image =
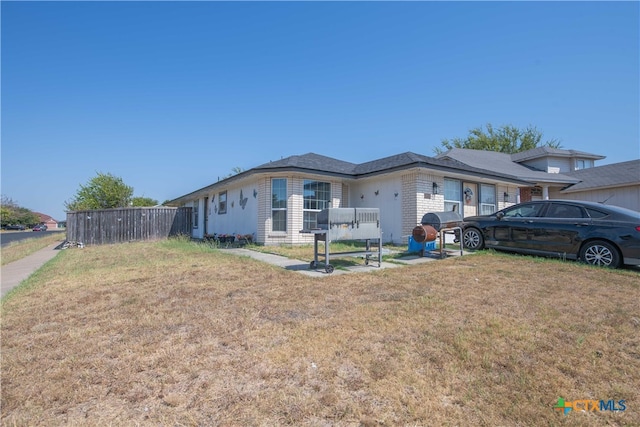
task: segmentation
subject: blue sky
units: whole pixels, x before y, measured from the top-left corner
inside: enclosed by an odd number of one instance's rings
[[[215,182],[236,167],[247,169],[287,156],[312,152],[358,163],[407,151],[433,156],[442,139],[467,136],[469,129],[487,124],[537,127],[547,139],[558,139],[564,147],[608,156],[600,165],[640,158],[639,57],[639,2],[6,2],[1,2],[2,140],[2,194],[30,209],[64,220],[64,202],[99,172],[121,177],[136,194],[164,202]]]

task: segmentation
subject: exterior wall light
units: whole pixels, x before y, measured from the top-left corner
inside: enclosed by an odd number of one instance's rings
[[[504,192],[503,197],[504,202],[509,202],[509,194],[506,192]]]
[[[438,184],[435,182],[433,182],[432,185],[432,194],[437,195],[438,193]]]

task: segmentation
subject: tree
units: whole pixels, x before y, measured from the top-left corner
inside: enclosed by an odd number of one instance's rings
[[[157,200],[150,198],[137,196],[139,197],[133,197],[131,200],[131,205],[135,207],[150,207],[155,206],[159,204]]]
[[[245,171],[244,170],[242,167],[237,166],[232,168],[231,173],[224,177],[224,179],[229,178],[236,175],[241,173]]]
[[[40,222],[39,216],[27,208],[20,206],[10,198],[4,195],[1,197],[0,220],[2,226],[11,225],[22,225],[29,226],[37,224]]]
[[[82,210],[101,209],[125,207],[129,206],[133,195],[133,188],[126,185],[120,177],[116,177],[110,174],[98,173],[96,177],[92,178],[86,185],[81,185],[75,196],[71,201],[65,202],[65,207],[69,210]]]
[[[465,138],[455,138],[452,140],[445,139],[440,142],[442,147],[436,147],[434,150],[437,155],[453,148],[463,148],[480,150],[501,152],[510,154],[528,150],[541,146],[546,146],[554,148],[560,148],[560,142],[555,139],[549,140],[542,143],[543,134],[534,127],[530,126],[524,129],[519,129],[510,125],[504,125],[496,130],[489,122],[486,126],[486,131],[481,127],[469,130],[469,135]]]

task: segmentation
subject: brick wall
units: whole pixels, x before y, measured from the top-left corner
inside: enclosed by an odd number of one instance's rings
[[[424,213],[442,211],[444,208],[444,196],[441,194],[433,194],[433,181],[438,184],[439,193],[444,187],[443,178],[429,174],[417,172],[402,175],[402,231],[403,235],[410,235],[414,227],[419,224]]]

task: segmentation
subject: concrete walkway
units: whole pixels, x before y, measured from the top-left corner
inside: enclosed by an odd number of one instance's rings
[[[421,264],[421,263],[430,262],[440,259],[439,254],[434,252],[434,256],[427,256],[421,257],[417,255],[410,255],[396,259],[392,262],[382,262],[379,268],[377,261],[370,261],[369,265],[365,265],[363,259],[359,265],[343,267],[336,269],[330,274],[326,273],[322,263],[324,256],[321,257],[319,269],[311,269],[309,263],[304,261],[292,259],[278,255],[264,253],[242,248],[230,248],[228,249],[220,249],[221,252],[248,257],[289,270],[298,272],[311,277],[326,277],[330,275],[338,275],[343,274],[376,271],[380,269],[402,267],[402,265]],[[447,256],[460,256],[460,251],[452,251],[446,250]]]
[[[56,255],[59,251],[57,247],[61,244],[59,242],[51,245],[17,261],[7,264],[1,267],[0,276],[0,285],[2,297],[12,289],[28,278],[28,277]]]

